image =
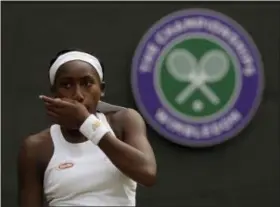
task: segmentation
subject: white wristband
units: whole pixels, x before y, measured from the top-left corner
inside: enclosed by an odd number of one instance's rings
[[[97,145],[105,134],[110,131],[108,129],[97,117],[93,116],[95,115],[90,115],[83,123],[80,127],[79,131],[87,138]]]

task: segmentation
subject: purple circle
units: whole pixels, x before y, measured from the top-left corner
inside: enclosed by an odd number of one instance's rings
[[[263,90],[263,68],[258,50],[253,41],[248,34],[237,22],[222,14],[214,11],[203,9],[192,9],[190,10],[185,10],[173,13],[163,18],[158,22],[152,26],[143,38],[137,48],[133,59],[132,72],[131,76],[133,93],[137,104],[146,121],[160,134],[165,138],[175,143],[186,146],[199,147],[212,146],[223,142],[237,135],[252,119],[260,103]],[[155,35],[162,29],[176,21],[188,18],[193,18],[196,17],[203,18],[209,20],[214,20],[227,27],[233,32],[237,34],[242,43],[246,46],[245,48],[254,60],[253,65],[255,69],[254,75],[247,77],[243,75],[240,81],[242,85],[238,97],[232,107],[223,115],[208,122],[207,125],[215,129],[214,124],[224,123],[225,117],[230,117],[235,110],[242,118],[235,123],[232,123],[231,129],[219,134],[208,136],[201,138],[201,130],[205,123],[187,122],[178,117],[163,106],[158,96],[154,87],[154,74],[156,61],[160,56],[162,52],[158,52],[154,57],[154,60],[151,66],[153,72],[147,73],[141,73],[139,68],[148,44],[152,43],[158,46],[159,50],[163,51],[164,47],[171,41],[184,34],[201,33],[216,37],[229,46],[238,58],[239,63],[241,67],[236,69],[241,71],[245,66],[237,52],[236,48],[229,44],[221,34],[216,34],[210,33],[204,28],[196,28],[185,31],[181,31],[169,39],[165,45],[160,45],[156,43]],[[155,119],[156,111],[161,108],[168,116],[170,121],[173,123],[177,122],[183,124],[189,131],[185,134],[174,132],[167,125],[161,124]],[[195,129],[200,129],[200,136],[195,134]],[[193,128],[194,132],[190,133]]]

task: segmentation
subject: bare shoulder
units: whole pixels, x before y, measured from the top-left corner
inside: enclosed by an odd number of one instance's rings
[[[17,164],[18,168],[18,188],[19,200],[20,206],[40,206],[42,202],[43,188],[43,180],[44,174],[48,161],[50,154],[48,150],[52,148],[50,148],[51,139],[49,129],[47,129],[35,134],[31,135],[27,137],[22,141],[22,145],[19,151]]]
[[[126,108],[122,110],[116,112],[111,115],[113,119],[119,122],[122,122],[127,123],[125,122],[136,123],[143,122],[144,124],[144,121],[141,115],[134,109],[130,108]]]
[[[30,135],[31,136],[26,137],[23,141],[24,144],[29,147],[37,147],[45,143],[51,138],[50,133],[50,129],[46,129],[38,133]]]
[[[52,142],[51,138],[50,131],[49,129],[47,129],[35,134],[33,134],[23,139],[21,149],[21,151],[26,151],[24,152],[30,155],[37,156],[38,156],[39,159],[43,157],[41,155],[43,154],[51,148],[52,148]]]
[[[124,132],[126,132],[126,134],[145,134],[146,132],[146,126],[144,120],[140,114],[134,109],[129,108],[125,108],[125,109],[115,112],[110,115],[111,123],[114,127],[115,126],[116,131],[118,131],[121,136],[124,136]]]

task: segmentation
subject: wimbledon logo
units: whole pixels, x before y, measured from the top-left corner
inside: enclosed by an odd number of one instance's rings
[[[250,121],[259,105],[263,89],[263,69],[258,51],[252,40],[240,25],[222,14],[213,11],[202,9],[194,9],[175,12],[162,19],[149,29],[141,41],[137,49],[133,60],[132,75],[132,83],[134,96],[141,112],[150,125],[160,134],[172,142],[187,146],[196,147],[212,146],[225,141],[237,135]]]

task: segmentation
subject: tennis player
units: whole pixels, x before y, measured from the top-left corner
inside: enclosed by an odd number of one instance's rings
[[[42,95],[40,97],[47,113],[55,123],[48,129],[28,137],[24,140],[19,153],[18,166],[19,188],[19,201],[21,207],[38,207],[43,205],[44,196],[50,206],[136,206],[136,193],[137,183],[147,187],[155,184],[157,167],[153,151],[147,139],[145,124],[141,116],[135,110],[112,105],[99,100],[104,93],[104,69],[98,59],[92,55],[79,50],[67,50],[59,53],[51,62],[49,73],[51,88],[53,97]]]

